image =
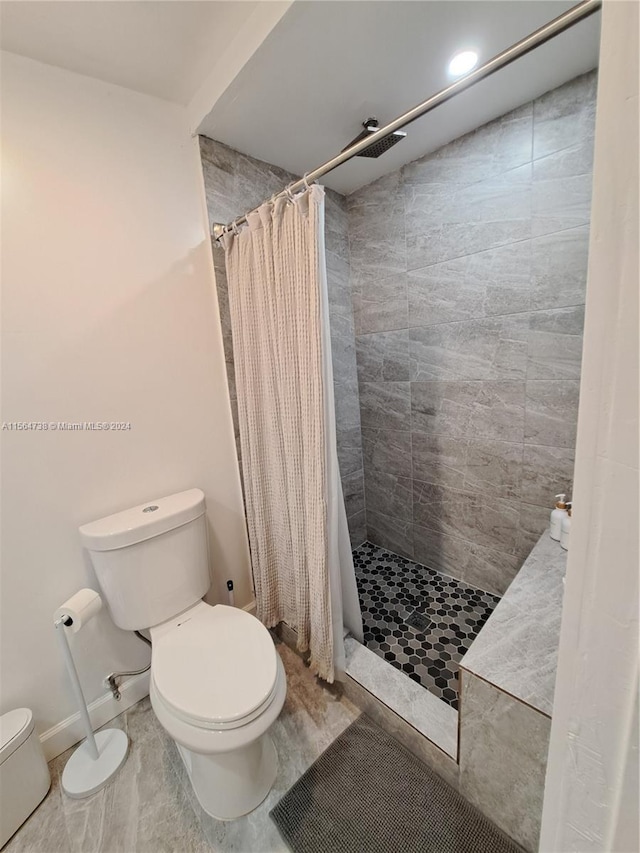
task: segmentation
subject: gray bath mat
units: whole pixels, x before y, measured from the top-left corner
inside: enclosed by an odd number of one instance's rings
[[[362,715],[334,741],[269,813],[293,853],[521,853],[520,848],[436,774],[395,740]]]

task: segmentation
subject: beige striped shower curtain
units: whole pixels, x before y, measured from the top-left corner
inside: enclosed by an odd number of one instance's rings
[[[357,595],[337,463],[324,252],[324,189],[315,185],[294,199],[280,198],[247,215],[247,226],[223,236],[231,313],[245,499],[258,617],[270,628],[282,620],[297,632],[299,650],[310,652],[311,669],[329,682],[344,664],[342,599],[345,589],[352,605]]]

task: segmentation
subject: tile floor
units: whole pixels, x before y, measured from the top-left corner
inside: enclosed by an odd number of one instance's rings
[[[370,543],[366,542],[353,552],[356,575],[363,618],[365,645],[455,709],[458,709],[458,663],[500,600],[495,596],[462,583]]]
[[[121,771],[111,784],[93,796],[82,800],[72,800],[63,795],[60,786],[61,773],[70,753],[66,753],[51,761],[52,787],[44,801],[3,849],[3,853],[203,853],[207,851],[251,851],[255,853],[277,853],[288,850],[267,813],[330,743],[360,714],[357,708],[335,691],[325,688],[313,677],[300,658],[284,644],[277,644],[287,672],[288,693],[284,709],[271,731],[279,756],[279,770],[276,784],[263,804],[248,816],[232,822],[216,821],[204,813],[196,800],[175,746],[158,723],[147,698],[108,723],[126,730],[130,740],[130,753]]]

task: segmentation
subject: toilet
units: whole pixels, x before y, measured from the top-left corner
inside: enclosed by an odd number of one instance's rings
[[[124,630],[150,629],[152,647],[150,698],[156,717],[176,744],[200,804],[210,816],[227,821],[248,813],[264,800],[276,779],[277,753],[268,732],[283,707],[287,688],[284,669],[269,632],[254,616],[240,609],[224,605],[209,605],[202,600],[210,585],[204,493],[193,488],[95,521],[80,527],[81,540],[88,551],[114,623]]]

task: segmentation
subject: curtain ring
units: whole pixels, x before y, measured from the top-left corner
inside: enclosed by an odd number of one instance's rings
[[[240,234],[239,229],[236,220],[234,220],[231,225],[231,228],[234,234],[237,236]]]
[[[310,173],[305,173],[302,179],[306,190],[309,190],[311,185],[309,184],[307,176]]]
[[[290,185],[285,188],[285,192],[289,201],[289,202],[294,203],[295,199],[291,190],[291,189]]]

